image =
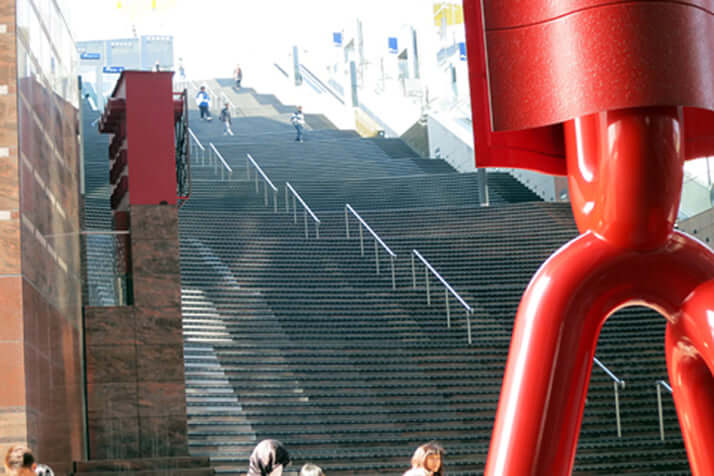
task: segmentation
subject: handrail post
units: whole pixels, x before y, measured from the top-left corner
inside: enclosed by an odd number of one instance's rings
[[[395,257],[390,255],[391,266],[392,284],[392,289],[396,291],[396,286],[395,267]]]
[[[250,181],[250,161],[247,157],[246,159],[246,169],[247,181]]]
[[[618,383],[613,381],[615,395],[616,417],[617,433],[619,438],[623,437],[622,436],[621,428],[620,409],[619,400]]]
[[[264,181],[263,183],[264,193],[264,206],[267,207],[268,207],[269,203],[268,196],[268,186],[267,182]]]
[[[471,312],[467,310],[466,312],[467,324],[467,331],[468,343],[472,345],[472,341],[471,320]]]
[[[255,178],[255,182],[256,194],[259,193],[259,186],[258,175],[259,175],[257,170],[256,169]]]
[[[346,238],[349,239],[350,239],[349,223],[348,215],[348,211],[346,206],[344,211],[345,215],[345,219],[346,233]]]
[[[659,424],[660,436],[661,442],[665,440],[664,434],[663,411],[662,405],[661,386],[658,381],[656,385],[657,395],[658,412],[659,420]]]
[[[411,265],[412,277],[413,289],[416,290],[417,286],[416,282],[415,263],[415,258],[413,252],[411,255]]]
[[[285,190],[285,201],[286,213],[290,213],[289,202],[288,188],[286,185]]]
[[[425,265],[425,283],[427,299],[427,306],[431,306],[430,288],[429,279],[428,269]]]
[[[315,227],[316,239],[320,240],[318,239],[320,238],[319,231],[319,227],[320,223],[319,222],[315,222]]]
[[[309,237],[308,233],[309,233],[308,227],[307,216],[307,210],[304,210],[304,225],[305,239],[308,239]]]
[[[359,225],[360,242],[361,256],[364,256],[364,244],[363,231],[363,227],[361,223]]]
[[[278,191],[279,190],[275,189],[273,191],[273,195],[274,201],[273,199],[274,209],[274,213],[278,214]]]
[[[451,328],[450,310],[449,301],[449,294],[448,289],[445,288],[445,304],[446,308],[447,324],[447,328]]]
[[[379,275],[380,273],[380,263],[379,256],[378,243],[376,239],[374,241],[375,256],[376,274]]]
[[[296,198],[293,194],[292,199],[293,205],[292,203],[293,208],[293,212],[294,224],[297,224],[297,219],[296,202]]]

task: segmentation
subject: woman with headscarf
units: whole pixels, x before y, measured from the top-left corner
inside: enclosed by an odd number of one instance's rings
[[[283,471],[284,467],[290,464],[290,457],[288,452],[280,441],[269,439],[260,442],[254,449],[250,457],[247,476],[281,476]]]

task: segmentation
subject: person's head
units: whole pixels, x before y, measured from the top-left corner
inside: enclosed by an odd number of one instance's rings
[[[436,442],[432,441],[419,446],[414,452],[411,463],[413,468],[424,468],[429,475],[442,475],[444,449]]]
[[[206,88],[206,87],[202,85],[201,87],[200,85],[200,90],[201,92],[205,92]]]
[[[297,106],[297,111],[300,112],[302,112],[302,106],[300,105]]]
[[[303,466],[300,471],[299,476],[325,476],[324,473],[320,467],[316,465],[308,463]]]
[[[27,447],[23,445],[16,445],[9,448],[5,457],[4,464],[6,473],[11,476],[34,476],[34,470],[36,466],[32,451]]]
[[[227,110],[229,107],[229,103],[226,102],[224,105]]]
[[[277,440],[268,439],[262,441],[256,446],[251,454],[249,462],[249,468],[247,476],[281,476],[284,467],[290,464],[290,457],[288,452],[281,442]]]
[[[34,471],[36,476],[54,476],[54,473],[52,469],[48,466],[44,464],[37,464]]]

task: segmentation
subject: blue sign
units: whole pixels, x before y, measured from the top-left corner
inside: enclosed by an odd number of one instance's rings
[[[466,61],[467,58],[466,53],[466,46],[465,42],[460,42],[459,44],[458,42],[459,48],[459,54],[460,60],[465,61]]]
[[[85,60],[98,60],[102,57],[100,53],[92,53],[84,52],[80,54],[80,59]]]
[[[341,46],[342,44],[342,33],[340,32],[334,32],[333,35],[333,44],[336,46]]]
[[[398,42],[396,37],[389,37],[388,40],[388,44],[389,52],[395,54],[398,52]]]
[[[106,73],[111,73],[118,74],[125,70],[123,66],[104,66],[103,68],[103,72]]]

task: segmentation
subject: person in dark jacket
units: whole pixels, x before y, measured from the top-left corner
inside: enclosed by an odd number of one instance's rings
[[[251,454],[249,461],[249,468],[247,476],[281,476],[284,468],[291,463],[290,457],[288,452],[281,442],[277,440],[268,439],[262,441],[256,446]]]
[[[219,120],[224,123],[224,130],[223,135],[234,135],[231,126],[232,124],[229,103],[225,103],[224,107],[221,111],[219,116]]]

